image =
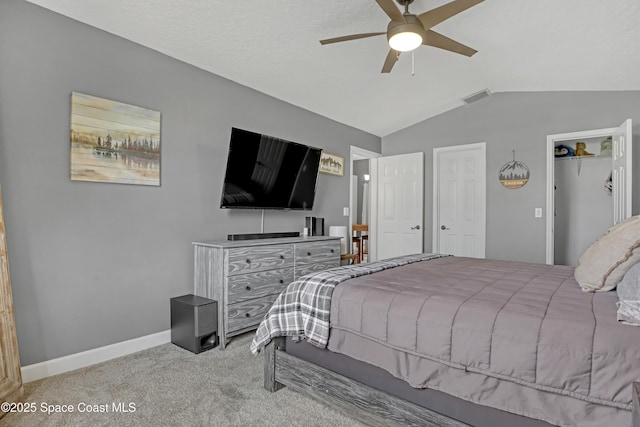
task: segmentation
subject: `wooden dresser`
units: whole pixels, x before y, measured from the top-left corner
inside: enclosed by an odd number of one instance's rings
[[[194,242],[194,294],[218,301],[218,333],[220,340],[220,348],[224,349],[230,337],[256,329],[280,292],[292,281],[306,274],[339,266],[340,262],[340,237],[326,236],[311,236],[305,237],[228,241]]]

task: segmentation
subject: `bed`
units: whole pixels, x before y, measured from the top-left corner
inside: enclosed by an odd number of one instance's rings
[[[640,328],[619,323],[616,317],[616,292],[583,292],[575,280],[573,267],[445,256],[434,254],[420,254],[374,263],[343,267],[309,276],[291,284],[277,300],[256,333],[251,351],[265,350],[265,387],[273,392],[285,385],[343,410],[370,425],[495,426],[628,426],[638,423],[636,381],[640,381]]]

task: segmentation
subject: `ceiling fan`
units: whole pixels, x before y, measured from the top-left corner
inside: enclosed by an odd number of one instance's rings
[[[428,45],[470,57],[478,51],[434,31],[431,28],[453,16],[483,1],[484,0],[456,0],[418,15],[409,13],[408,6],[415,0],[395,0],[406,9],[403,14],[392,0],[375,0],[391,20],[385,32],[366,33],[349,35],[319,41],[322,45],[364,38],[386,34],[390,48],[381,71],[383,73],[389,73],[397,61],[401,52],[412,51],[421,45]]]

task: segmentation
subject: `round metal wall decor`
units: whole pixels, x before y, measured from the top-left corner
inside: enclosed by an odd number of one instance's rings
[[[515,151],[513,151],[513,160],[503,165],[499,172],[499,179],[502,185],[511,189],[516,189],[522,187],[528,182],[530,175],[530,171],[526,164],[515,160]]]

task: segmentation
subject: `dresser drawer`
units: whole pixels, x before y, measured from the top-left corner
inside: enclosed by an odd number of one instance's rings
[[[297,244],[295,246],[296,266],[303,264],[308,264],[320,262],[324,262],[328,260],[335,260],[339,265],[340,253],[340,240],[335,240],[333,241],[326,241],[309,243]]]
[[[283,269],[269,270],[260,272],[230,276],[228,280],[227,294],[228,304],[232,304],[269,295],[278,294],[291,282],[294,280],[294,271],[293,267]]]
[[[339,260],[337,261],[332,261],[305,265],[296,267],[296,273],[295,278],[296,280],[305,275],[308,274],[328,269],[340,266]]]
[[[228,250],[228,275],[244,274],[254,272],[293,266],[293,244],[286,245],[271,245],[255,247],[236,248]]]
[[[259,325],[263,318],[270,308],[277,297],[277,295],[272,295],[255,299],[247,301],[228,305],[227,308],[228,328],[227,333],[229,333],[250,327]]]

